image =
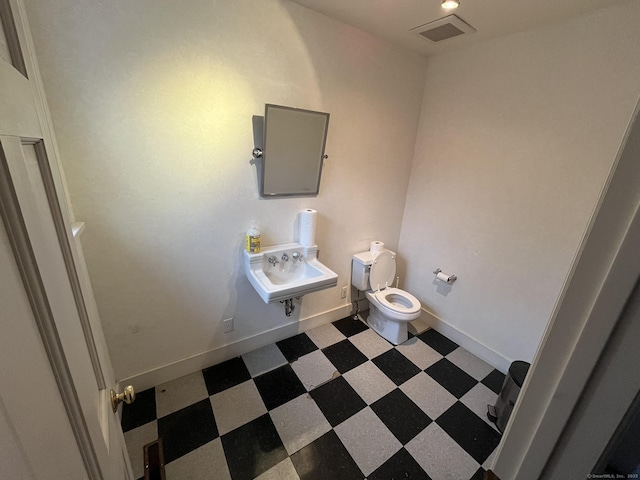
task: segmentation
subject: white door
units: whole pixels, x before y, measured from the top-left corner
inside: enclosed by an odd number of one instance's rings
[[[132,479],[132,474],[118,417],[112,410],[110,390],[116,386],[79,241],[72,233],[72,218],[50,120],[21,0],[0,0],[0,266],[0,479]]]

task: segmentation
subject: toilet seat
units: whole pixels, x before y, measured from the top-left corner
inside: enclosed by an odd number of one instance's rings
[[[390,287],[395,276],[396,268],[395,256],[389,251],[385,250],[376,256],[371,266],[370,275],[370,283],[372,290],[372,296],[380,308],[397,317],[402,317],[415,314],[419,312],[421,306],[419,301],[411,294],[400,289]]]
[[[421,305],[418,299],[409,293],[400,289],[394,288],[387,288],[383,290],[375,292],[373,296],[375,297],[380,308],[395,314],[413,315],[420,311]]]

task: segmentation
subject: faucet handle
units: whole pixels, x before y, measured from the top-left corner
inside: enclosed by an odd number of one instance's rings
[[[294,261],[298,260],[302,260],[302,255],[298,252],[296,251],[292,253],[292,257]]]
[[[288,261],[289,259],[289,257],[287,253],[285,253],[287,252],[283,253],[282,258],[281,256],[282,261]]]

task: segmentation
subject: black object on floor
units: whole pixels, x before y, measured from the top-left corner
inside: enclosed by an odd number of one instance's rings
[[[501,391],[494,407],[489,406],[487,415],[490,420],[495,422],[496,426],[501,433],[503,434],[524,381],[530,367],[529,363],[522,361],[514,361],[510,366],[507,376],[505,378]]]
[[[165,480],[164,459],[161,437],[155,441],[149,443],[143,446],[144,454],[145,480]]]

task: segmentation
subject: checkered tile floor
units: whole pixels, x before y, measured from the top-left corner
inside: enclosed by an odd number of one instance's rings
[[[134,404],[124,406],[122,424],[136,478],[143,477],[142,445],[162,437],[167,479],[278,479],[326,480],[353,479],[481,479],[500,438],[498,431],[486,418],[486,406],[495,402],[504,378],[502,374],[434,330],[426,330],[396,347],[381,338],[364,323],[348,317],[140,393]]]

